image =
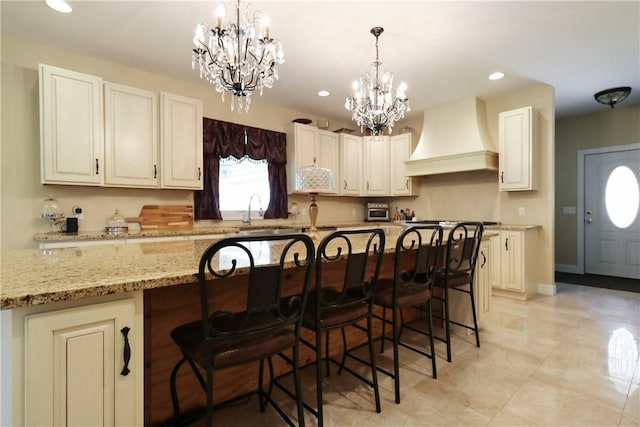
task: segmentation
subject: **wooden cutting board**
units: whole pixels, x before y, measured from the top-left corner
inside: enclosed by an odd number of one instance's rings
[[[127,217],[126,221],[132,223],[139,223],[142,230],[157,229],[178,229],[193,228],[193,206],[189,205],[144,205],[138,217]]]

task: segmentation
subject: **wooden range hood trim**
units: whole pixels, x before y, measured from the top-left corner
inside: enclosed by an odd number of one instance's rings
[[[498,170],[498,153],[491,151],[485,150],[479,151],[442,156],[438,157],[409,160],[405,161],[405,172],[407,176],[421,176],[442,174],[481,170]]]

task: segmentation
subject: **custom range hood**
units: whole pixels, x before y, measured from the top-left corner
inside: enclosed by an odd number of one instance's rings
[[[419,176],[459,172],[479,170],[498,170],[498,155],[493,142],[489,135],[486,124],[485,102],[479,99],[472,99],[425,111],[422,133],[415,150],[405,164],[405,171],[407,176]]]

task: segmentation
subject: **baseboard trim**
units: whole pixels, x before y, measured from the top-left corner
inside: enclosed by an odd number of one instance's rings
[[[538,294],[546,295],[551,296],[555,295],[557,292],[557,287],[555,283],[551,284],[547,284],[539,283],[537,288]]]
[[[557,264],[555,264],[555,271],[567,273],[578,274],[582,274],[577,265]]]

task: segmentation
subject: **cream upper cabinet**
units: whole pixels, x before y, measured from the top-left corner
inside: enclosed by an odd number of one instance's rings
[[[341,195],[358,196],[362,195],[363,171],[363,151],[362,147],[363,141],[361,137],[342,133],[340,136],[340,150],[341,154],[340,161],[340,178],[339,191]]]
[[[364,170],[363,187],[364,195],[371,196],[388,196],[390,187],[389,170],[389,137],[385,136],[363,137],[363,150]]]
[[[389,137],[389,163],[390,185],[390,196],[409,196],[413,194],[413,182],[411,177],[406,176],[405,171],[405,161],[409,159],[412,151],[412,142],[410,133],[405,133]]]
[[[533,110],[531,106],[503,112],[499,113],[499,191],[512,191],[535,190],[536,186],[534,175]]]
[[[153,92],[106,82],[104,88],[105,114],[105,185],[136,187],[158,187],[160,181],[158,177],[159,146],[158,135],[158,95]]]
[[[161,96],[161,161],[162,167],[159,172],[161,179],[162,187],[166,188],[189,189],[203,189],[203,168],[202,101],[163,92]]]
[[[522,299],[526,299],[537,293],[536,268],[535,252],[536,252],[535,242],[536,230],[500,230],[499,241],[493,241],[492,251],[491,280],[494,292],[502,295],[511,296]]]
[[[24,425],[130,426],[143,424],[144,357],[142,316],[141,295],[138,297],[30,315],[25,316],[24,377],[25,381],[24,400]]]
[[[296,171],[302,167],[312,165],[315,159],[316,165],[329,169],[333,173],[334,183],[334,191],[337,191],[340,173],[339,166],[339,157],[340,153],[339,140],[339,135],[333,132],[321,130],[314,126],[297,123],[293,123],[289,128],[287,132],[287,184],[289,193],[295,190]]]
[[[103,129],[102,106],[102,78],[46,65],[39,64],[39,80],[41,148],[41,183],[48,184],[99,185],[103,184]]]

